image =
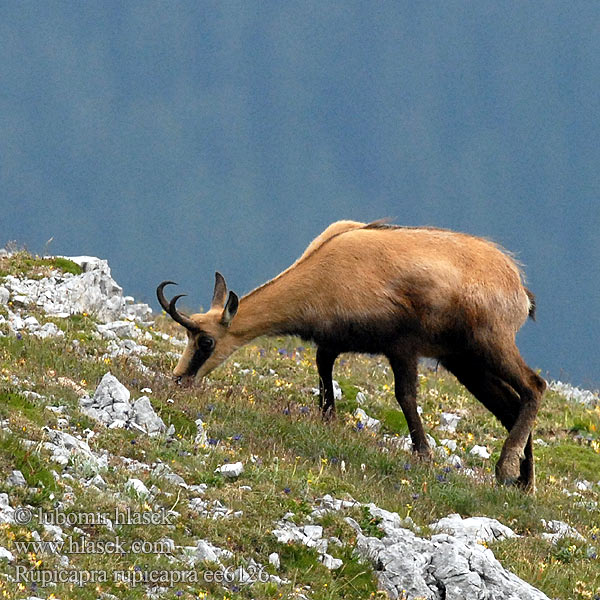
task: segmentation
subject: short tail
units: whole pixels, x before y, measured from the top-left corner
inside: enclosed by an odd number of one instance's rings
[[[536,315],[536,299],[534,294],[529,289],[525,288],[525,291],[529,301],[529,309],[528,316],[534,321],[535,321]]]

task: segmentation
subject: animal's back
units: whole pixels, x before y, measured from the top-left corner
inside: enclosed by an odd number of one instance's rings
[[[379,319],[394,314],[414,317],[427,328],[444,329],[457,319],[457,310],[462,320],[477,322],[478,326],[509,325],[515,332],[526,320],[531,304],[522,282],[520,269],[512,258],[493,243],[485,239],[443,229],[394,227],[378,224],[366,225],[356,224],[344,231],[323,239],[299,261],[296,276],[305,280],[307,286],[313,289],[315,308],[325,317],[339,315],[351,319],[365,318],[367,314]]]

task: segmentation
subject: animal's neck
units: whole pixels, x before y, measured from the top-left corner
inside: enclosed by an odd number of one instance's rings
[[[241,298],[238,311],[231,325],[230,332],[239,339],[240,343],[244,344],[259,336],[281,333],[287,330],[290,326],[288,315],[297,314],[295,308],[296,301],[291,293],[280,289],[284,283],[278,278],[260,287]]]

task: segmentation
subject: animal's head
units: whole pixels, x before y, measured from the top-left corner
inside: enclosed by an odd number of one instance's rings
[[[190,379],[199,373],[203,377],[224,361],[235,349],[235,341],[229,331],[230,324],[237,311],[239,302],[238,296],[233,292],[227,293],[227,288],[225,280],[221,274],[217,272],[213,297],[209,311],[188,316],[181,313],[176,309],[176,300],[185,295],[177,295],[168,302],[164,295],[163,290],[166,285],[175,283],[171,281],[164,281],[157,288],[157,297],[162,307],[172,319],[184,327],[188,337],[187,345],[173,373],[174,377],[180,380],[183,378]]]

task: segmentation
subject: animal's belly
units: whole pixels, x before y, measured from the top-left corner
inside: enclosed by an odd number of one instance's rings
[[[363,321],[346,319],[342,320],[324,320],[320,322],[301,325],[285,332],[293,335],[297,335],[308,341],[313,341],[319,346],[334,349],[339,352],[354,352],[374,354],[387,354],[396,345],[415,336],[416,331],[405,323],[395,320],[380,321],[374,320]]]

